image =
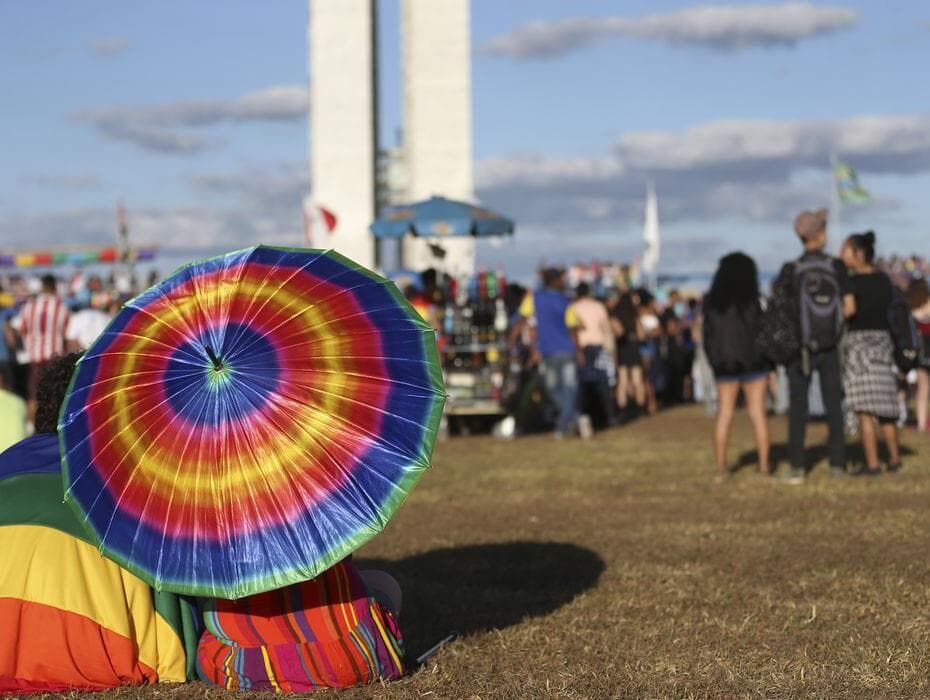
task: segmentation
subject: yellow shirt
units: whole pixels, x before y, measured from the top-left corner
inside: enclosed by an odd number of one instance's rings
[[[20,397],[4,389],[0,389],[0,451],[4,450],[26,437],[26,404]]]

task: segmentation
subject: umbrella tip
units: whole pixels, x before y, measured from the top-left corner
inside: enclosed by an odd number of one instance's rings
[[[216,371],[219,371],[223,369],[223,365],[222,361],[218,358],[213,350],[210,346],[206,345],[204,347],[207,354],[213,365],[213,369]]]

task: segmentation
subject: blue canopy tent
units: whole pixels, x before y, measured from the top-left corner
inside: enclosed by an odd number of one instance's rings
[[[393,238],[402,238],[408,234],[421,237],[471,236],[475,237],[498,236],[513,234],[515,226],[513,221],[493,211],[467,203],[451,200],[436,195],[427,200],[405,205],[392,206],[385,208],[381,216],[372,223],[370,230],[376,239]]]

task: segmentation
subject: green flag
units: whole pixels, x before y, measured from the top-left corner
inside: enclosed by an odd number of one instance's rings
[[[834,176],[835,184],[839,197],[842,202],[852,202],[859,203],[868,201],[871,199],[869,191],[862,187],[859,181],[858,176],[854,168],[844,162],[837,160],[834,166]]]

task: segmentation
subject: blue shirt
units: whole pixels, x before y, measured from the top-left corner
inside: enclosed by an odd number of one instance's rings
[[[537,325],[538,347],[540,353],[544,358],[559,354],[574,353],[575,347],[567,320],[571,316],[568,312],[570,301],[565,294],[552,290],[544,289],[535,292],[533,296],[533,304]]]

